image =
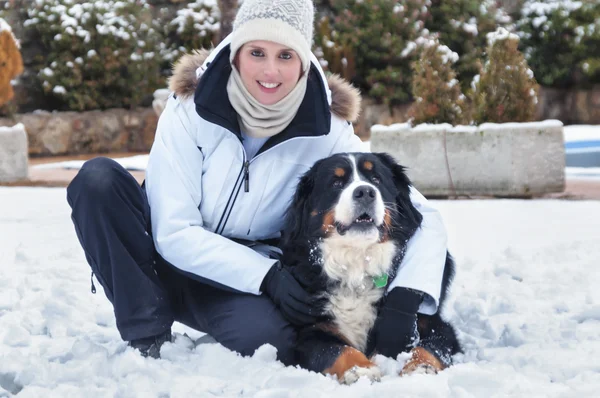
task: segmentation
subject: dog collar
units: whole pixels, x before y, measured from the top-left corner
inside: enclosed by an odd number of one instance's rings
[[[388,278],[388,274],[386,273],[384,273],[378,276],[374,277],[373,278],[373,282],[375,287],[378,288],[383,288],[387,286]]]

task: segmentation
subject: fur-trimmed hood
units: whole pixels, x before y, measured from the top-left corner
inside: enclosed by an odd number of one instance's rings
[[[197,70],[203,65],[205,61],[211,53],[211,50],[203,49],[192,51],[192,53],[183,56],[174,64],[172,77],[169,80],[169,89],[175,93],[178,97],[184,98],[193,96],[198,82],[198,77]],[[330,75],[327,79],[327,83],[331,92],[331,100],[330,109],[333,114],[345,120],[355,122],[358,118],[360,111],[361,98],[359,90],[354,87],[338,75]]]

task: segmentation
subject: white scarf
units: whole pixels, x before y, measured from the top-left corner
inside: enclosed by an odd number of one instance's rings
[[[272,105],[266,105],[262,104],[254,98],[246,88],[236,67],[232,64],[232,71],[227,84],[227,91],[230,102],[237,113],[241,129],[244,132],[249,136],[255,138],[265,138],[273,136],[284,130],[290,123],[296,115],[304,97],[306,92],[308,73],[303,73],[293,90],[278,102]]]

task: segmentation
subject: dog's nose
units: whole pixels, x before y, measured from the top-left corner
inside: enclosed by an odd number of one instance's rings
[[[353,195],[354,200],[365,203],[369,203],[375,200],[376,194],[374,188],[366,185],[363,185],[358,187],[354,190]]]

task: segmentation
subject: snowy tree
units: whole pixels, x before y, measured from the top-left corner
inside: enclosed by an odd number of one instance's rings
[[[523,55],[518,49],[519,39],[517,35],[510,33],[505,29],[500,28],[495,32],[488,34],[487,60],[480,73],[474,80],[473,105],[474,121],[477,125],[486,122],[502,123],[507,122],[522,122],[534,120],[539,88],[532,71],[529,67]]]
[[[461,107],[464,97],[452,66],[458,59],[458,54],[450,50],[447,46],[440,44],[437,38],[433,39],[424,39],[421,43],[422,50],[420,58],[412,64],[413,75],[412,86],[412,94],[415,100],[409,111],[409,115],[412,119],[412,124],[429,123],[442,123],[459,124],[462,120],[463,113]]]

